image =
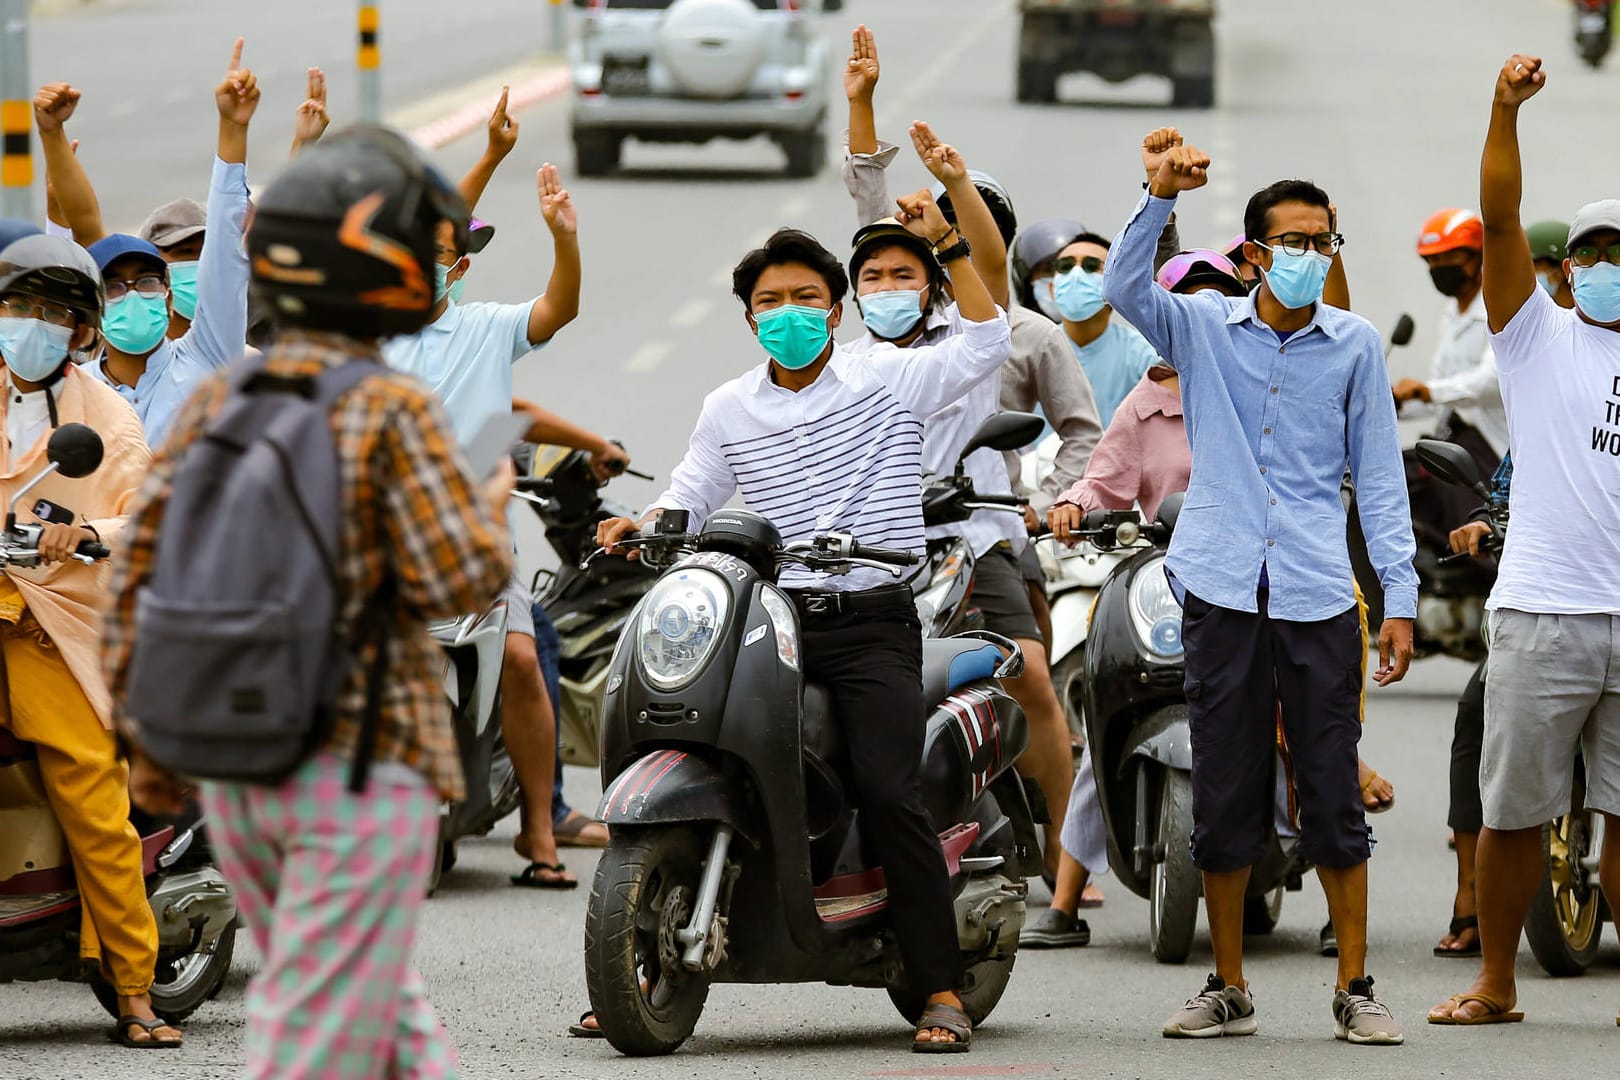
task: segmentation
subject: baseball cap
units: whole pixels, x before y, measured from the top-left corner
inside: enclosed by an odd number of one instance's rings
[[[1525,231],[1533,259],[1544,259],[1561,263],[1567,256],[1567,239],[1570,227],[1567,223],[1548,220],[1535,223],[1527,227]]]
[[[41,235],[44,231],[31,221],[25,219],[9,218],[0,218],[0,251],[17,240],[30,236]]]
[[[1568,247],[1574,247],[1577,240],[1592,232],[1606,229],[1620,231],[1620,199],[1606,199],[1587,204],[1578,211],[1570,226],[1568,234]]]
[[[137,236],[161,248],[174,246],[206,230],[206,208],[195,200],[187,198],[181,198],[162,205],[152,212],[139,228]]]
[[[494,226],[473,217],[469,222],[468,243],[467,247],[468,253],[478,253],[484,250],[492,240],[495,232]]]
[[[98,269],[104,273],[109,265],[120,258],[129,255],[145,256],[163,268],[166,277],[167,264],[158,248],[150,241],[127,234],[110,234],[92,244],[88,250],[96,262]]]

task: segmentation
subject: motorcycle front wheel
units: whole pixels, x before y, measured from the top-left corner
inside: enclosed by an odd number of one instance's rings
[[[1163,847],[1163,857],[1153,865],[1150,877],[1150,945],[1155,959],[1162,963],[1184,964],[1190,952],[1196,927],[1202,876],[1192,861],[1190,843],[1193,822],[1191,780],[1187,773],[1174,769],[1163,769],[1157,828],[1157,843]]]
[[[604,1037],[620,1052],[632,1056],[668,1055],[691,1035],[702,1012],[710,985],[708,978],[686,969],[679,960],[682,947],[674,935],[691,921],[706,848],[695,828],[683,827],[614,828],[611,842],[598,863],[585,923],[585,964],[588,995]]]
[[[169,963],[159,962],[151,992],[154,1013],[167,1024],[179,1024],[189,1017],[208,1000],[218,994],[232,964],[237,923],[234,918],[213,941],[202,944],[194,951]],[[117,1020],[122,1014],[115,989],[103,979],[97,979],[92,985],[93,992],[104,1009]]]
[[[1525,924],[1525,935],[1537,960],[1550,976],[1565,977],[1584,974],[1597,955],[1601,939],[1603,916],[1603,899],[1600,889],[1583,864],[1598,849],[1594,837],[1595,815],[1587,810],[1562,816],[1542,828],[1546,872]]]

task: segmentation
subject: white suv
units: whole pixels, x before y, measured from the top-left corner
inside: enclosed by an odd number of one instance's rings
[[[578,39],[570,45],[573,91],[571,126],[579,175],[605,175],[618,165],[623,139],[701,143],[717,137],[744,139],[767,134],[786,152],[788,176],[810,177],[825,165],[827,152],[826,120],[829,70],[826,45],[802,11],[806,0],[574,0],[585,11]]]

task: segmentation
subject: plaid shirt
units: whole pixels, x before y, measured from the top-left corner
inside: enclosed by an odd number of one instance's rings
[[[343,520],[339,574],[341,640],[348,640],[373,597],[387,569],[395,578],[395,598],[387,637],[389,656],[380,702],[380,725],[373,760],[400,762],[424,774],[445,798],[461,798],[464,785],[441,676],[444,658],[426,630],[426,621],[486,609],[507,584],[513,567],[504,520],[489,517],[439,403],[429,389],[415,378],[383,368],[378,349],[338,336],[306,332],[288,335],[269,353],[268,370],[284,376],[310,375],[356,358],[376,361],[379,371],[340,398],[331,416],[341,469]],[[155,549],[178,461],[223,405],[232,375],[229,368],[201,383],[175,421],[130,513],[111,588],[112,606],[105,623],[104,665],[115,703],[122,704],[134,637],[136,594],[152,575]],[[325,748],[348,757],[355,751],[374,649],[366,646],[338,698],[334,730]],[[139,739],[127,716],[117,720],[129,738]]]

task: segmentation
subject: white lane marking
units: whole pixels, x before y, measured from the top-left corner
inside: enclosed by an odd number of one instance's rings
[[[1015,7],[1013,0],[1001,0],[987,5],[984,16],[973,25],[944,53],[931,61],[929,71],[894,98],[886,101],[883,120],[885,124],[890,124],[895,113],[907,114],[913,105],[947,73],[961,71],[958,62],[968,50],[982,41],[987,31],[997,22],[1005,20]]]
[[[705,319],[714,306],[712,300],[698,299],[686,303],[676,310],[670,320],[670,325],[675,328],[684,330],[693,328]]]
[[[624,371],[632,373],[644,373],[652,371],[662,364],[673,352],[673,348],[668,342],[650,342],[642,345],[624,364]]]
[[[390,117],[391,126],[405,128],[410,138],[424,148],[437,149],[485,125],[503,84],[510,85],[508,109],[513,113],[565,92],[572,81],[567,66],[538,66],[531,63],[514,67],[428,99]]]

